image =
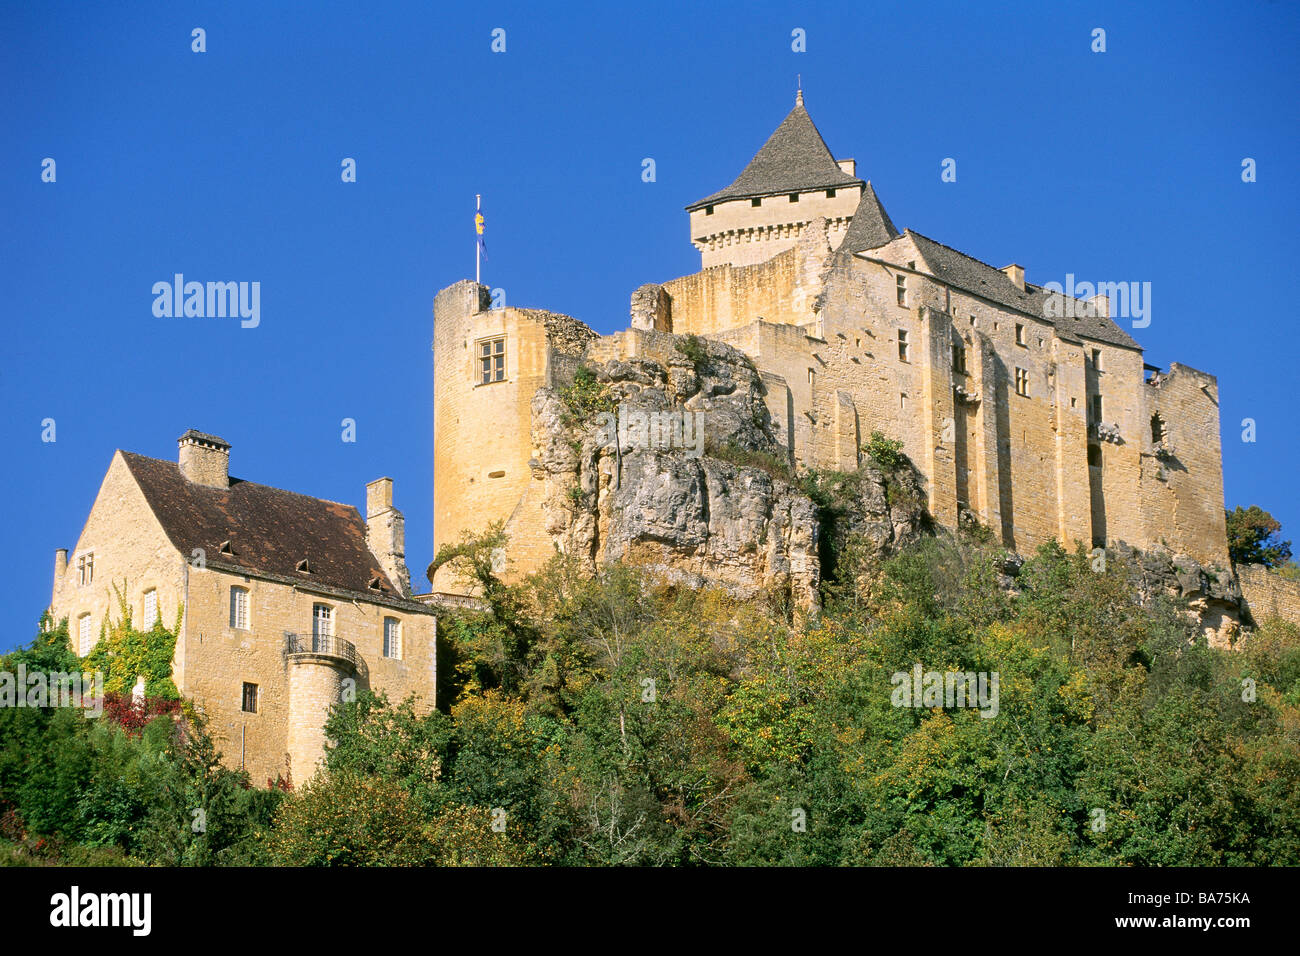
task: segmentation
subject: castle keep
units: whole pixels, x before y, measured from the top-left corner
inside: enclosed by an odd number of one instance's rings
[[[1026,553],[1045,541],[1168,549],[1209,566],[1228,567],[1216,379],[1175,362],[1166,372],[1145,364],[1141,346],[1111,318],[1106,296],[1078,301],[1028,282],[1022,265],[993,267],[910,229],[898,229],[852,159],[834,159],[799,96],[793,109],[732,184],[688,206],[690,240],[701,254],[701,271],[633,291],[629,329],[601,337],[575,318],[535,309],[489,308],[487,288],[465,280],[439,292],[434,305],[435,475],[435,549],[498,520],[505,522],[510,573],[534,570],[572,537],[561,526],[539,418],[546,411],[545,392],[565,386],[583,362],[680,364],[679,335],[739,349],[757,371],[767,414],[782,451],[800,468],[854,470],[873,431],[898,439],[919,471],[929,515],[945,528],[978,521],[1004,546]],[[434,590],[462,588],[440,568]],[[803,559],[789,547],[780,560],[795,572]],[[688,409],[708,402],[707,388],[685,401]],[[577,488],[573,495],[604,494],[601,488]]]

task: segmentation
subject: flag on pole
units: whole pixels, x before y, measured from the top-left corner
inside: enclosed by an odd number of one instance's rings
[[[485,224],[485,219],[481,209],[481,202],[476,210],[475,220],[475,226],[478,248],[485,260],[487,259],[486,248],[484,236]]]

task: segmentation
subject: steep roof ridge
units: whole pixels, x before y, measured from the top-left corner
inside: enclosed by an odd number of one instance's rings
[[[725,200],[751,198],[824,188],[861,185],[863,181],[843,171],[839,166],[804,106],[799,101],[746,165],[740,174],[729,186],[686,207],[690,211]]]

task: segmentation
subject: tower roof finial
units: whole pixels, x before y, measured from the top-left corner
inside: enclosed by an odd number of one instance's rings
[[[801,74],[797,74],[797,83],[796,106],[803,106],[803,99],[801,79]]]

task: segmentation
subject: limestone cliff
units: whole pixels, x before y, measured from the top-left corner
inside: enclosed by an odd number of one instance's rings
[[[719,585],[742,597],[784,593],[803,607],[816,607],[821,572],[819,507],[795,482],[789,457],[775,441],[759,375],[744,354],[721,343],[681,336],[666,365],[644,359],[587,361],[572,386],[539,389],[532,402],[533,476],[541,482],[545,529],[559,550],[590,565],[617,560],[637,564],[665,579],[690,586]],[[853,486],[852,501],[837,523],[841,532],[862,535],[882,557],[913,535],[925,519],[919,493],[890,505],[884,475],[866,464],[856,475],[839,477]]]

